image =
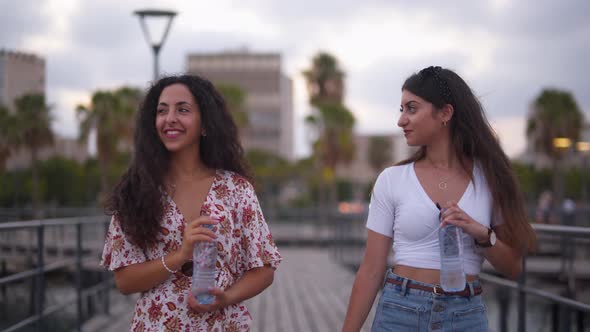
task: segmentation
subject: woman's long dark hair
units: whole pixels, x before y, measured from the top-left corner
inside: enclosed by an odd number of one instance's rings
[[[160,95],[166,87],[175,84],[182,84],[190,90],[198,105],[201,118],[201,124],[207,134],[206,136],[200,136],[200,158],[208,168],[228,170],[249,178],[242,148],[238,139],[238,130],[224,100],[220,94],[208,80],[194,75],[180,75],[162,78],[153,84],[147,93],[137,115],[134,137],[134,152],[131,164],[114,189],[106,205],[107,214],[116,215],[128,240],[144,249],[156,244],[156,235],[160,230],[160,223],[164,214],[164,209],[162,191],[164,187],[164,177],[169,167],[170,155],[158,136],[156,125],[156,111]]]
[[[504,222],[498,235],[512,247],[518,249],[523,253],[534,250],[536,243],[536,236],[529,223],[524,204],[524,199],[510,162],[500,145],[485,115],[483,108],[478,99],[464,80],[453,71],[439,67],[428,67],[409,77],[402,86],[402,91],[406,90],[433,104],[436,112],[449,103],[455,109],[449,122],[452,147],[466,173],[471,174],[467,165],[470,160],[478,162],[482,168],[493,199],[493,211],[499,213]],[[426,155],[426,147],[422,146],[412,157],[399,163],[404,164],[424,159]]]

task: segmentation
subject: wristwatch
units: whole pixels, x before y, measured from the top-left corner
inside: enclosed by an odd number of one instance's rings
[[[485,248],[493,247],[495,244],[497,239],[496,234],[492,228],[488,228],[488,238],[486,242],[481,243],[479,242],[475,239],[474,240],[476,247],[480,247]]]

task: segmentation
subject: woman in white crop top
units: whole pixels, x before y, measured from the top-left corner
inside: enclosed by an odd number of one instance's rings
[[[439,67],[428,67],[409,77],[402,86],[401,115],[397,125],[403,129],[408,145],[420,147],[412,157],[384,170],[376,181],[371,199],[367,224],[368,234],[365,254],[354,283],[344,325],[343,331],[359,331],[365,320],[382,285],[383,289],[371,331],[487,331],[487,318],[481,296],[482,289],[478,276],[484,259],[488,260],[496,271],[514,280],[521,272],[523,255],[534,248],[536,239],[527,219],[521,194],[509,160],[501,148],[487,120],[479,102],[467,84],[453,71]],[[437,229],[444,224],[452,224],[462,228],[464,235],[464,266],[467,282],[464,291],[449,293],[440,289],[440,258]],[[387,260],[393,244],[393,267],[387,270]],[[440,218],[437,204],[444,208]]]

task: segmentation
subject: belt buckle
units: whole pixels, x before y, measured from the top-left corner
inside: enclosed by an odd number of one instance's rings
[[[433,293],[437,295],[443,295],[443,291],[441,287],[439,285],[435,285],[433,288]]]

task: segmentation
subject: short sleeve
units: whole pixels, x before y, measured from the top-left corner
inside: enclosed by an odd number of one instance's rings
[[[387,169],[380,174],[375,183],[371,196],[368,215],[367,223],[366,227],[371,230],[391,238],[393,238],[393,230],[395,218],[393,200],[390,191]]]
[[[119,268],[138,263],[146,262],[146,257],[142,249],[127,240],[120,226],[118,219],[114,216],[112,216],[106,238],[101,261],[101,265],[107,269],[113,271]]]
[[[274,242],[268,226],[265,220],[253,187],[248,183],[244,188],[242,193],[238,196],[237,213],[237,217],[241,225],[241,239],[240,244],[241,262],[238,264],[243,264],[244,270],[248,270],[266,265],[276,268],[282,260],[282,258]]]

